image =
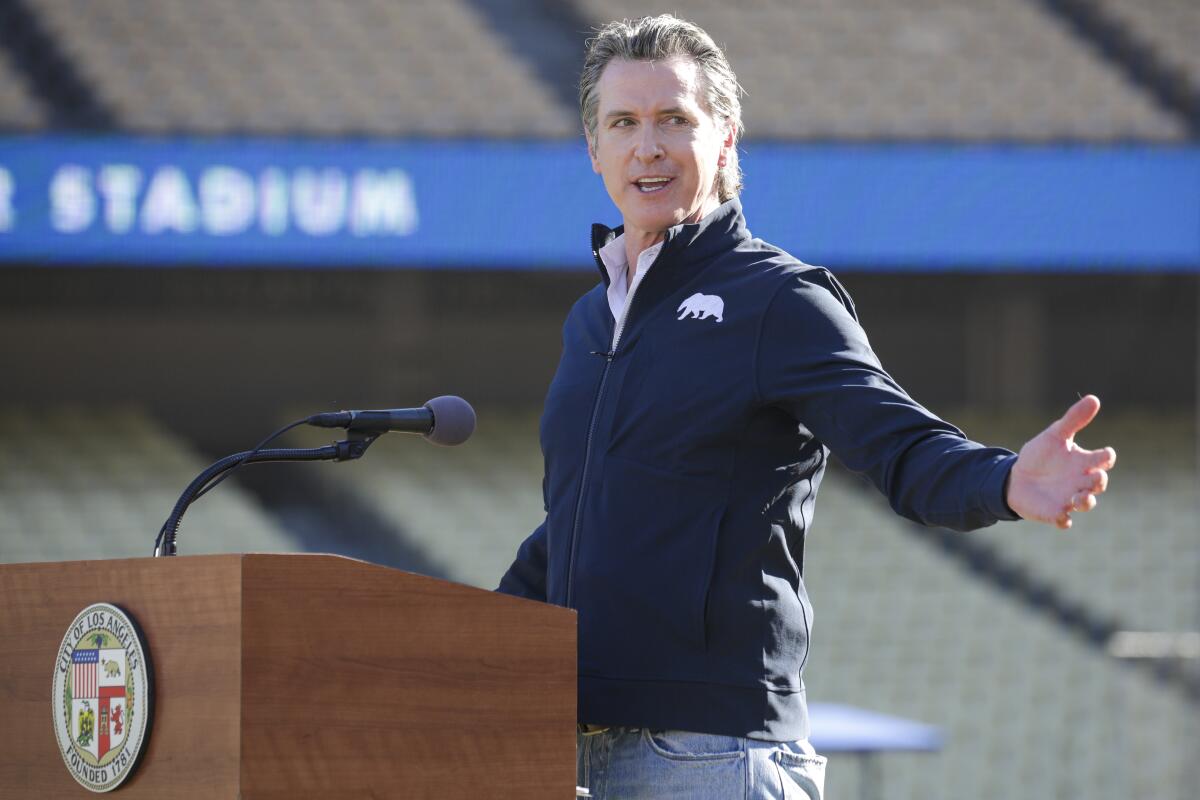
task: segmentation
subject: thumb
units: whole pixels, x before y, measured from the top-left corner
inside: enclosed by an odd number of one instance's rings
[[[1070,407],[1062,417],[1049,427],[1052,432],[1064,438],[1070,438],[1089,424],[1096,416],[1100,408],[1100,399],[1094,395],[1089,394],[1082,398]]]

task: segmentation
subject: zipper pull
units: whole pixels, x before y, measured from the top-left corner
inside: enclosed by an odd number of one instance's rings
[[[590,354],[594,356],[603,356],[607,361],[611,362],[615,355],[615,351],[590,351]]]

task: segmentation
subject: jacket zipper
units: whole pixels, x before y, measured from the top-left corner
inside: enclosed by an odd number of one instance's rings
[[[577,497],[577,501],[572,524],[572,532],[568,556],[568,570],[566,588],[566,607],[574,609],[573,596],[575,567],[582,506],[584,501],[587,476],[590,464],[592,444],[599,410],[604,394],[608,372],[614,358],[630,312],[636,292],[640,285],[640,280],[637,285],[631,287],[624,308],[615,328],[613,340],[609,352],[592,351],[591,355],[604,355],[605,362],[592,409],[585,446],[584,460]]]

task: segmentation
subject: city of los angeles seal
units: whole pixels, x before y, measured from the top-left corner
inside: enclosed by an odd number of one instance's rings
[[[54,725],[59,750],[70,773],[81,785],[95,792],[106,792],[118,787],[134,770],[147,740],[151,713],[151,675],[147,649],[133,620],[113,604],[99,603],[84,608],[72,622],[61,643],[54,667],[52,702]]]

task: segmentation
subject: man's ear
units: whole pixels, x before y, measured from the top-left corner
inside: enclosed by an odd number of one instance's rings
[[[737,131],[737,126],[731,121],[727,120],[725,128],[725,136],[722,145],[722,157],[726,156],[729,151],[734,147]]]

